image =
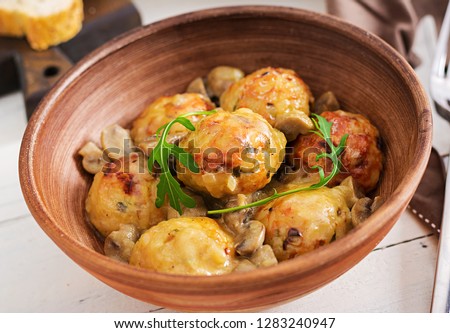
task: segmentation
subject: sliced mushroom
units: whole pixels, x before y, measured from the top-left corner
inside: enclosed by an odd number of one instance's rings
[[[235,268],[234,267],[234,272],[246,272],[254,270],[257,268],[252,262],[247,259],[241,259],[243,260],[239,260],[239,262]]]
[[[383,203],[384,201],[381,196],[376,196],[373,200],[373,202],[371,206],[372,213],[376,211]]]
[[[364,197],[362,191],[352,176],[349,176],[341,182],[340,186],[345,186],[351,189],[351,195],[347,196],[346,195],[346,199],[348,207],[352,207],[358,200]]]
[[[203,198],[199,195],[187,189],[182,190],[196,201],[195,207],[191,208],[185,207],[183,206],[182,210],[182,214],[180,215],[177,210],[169,206],[167,210],[167,219],[178,218],[181,216],[184,217],[203,217],[207,216],[207,209]]]
[[[103,149],[107,151],[109,157],[115,160],[130,153],[133,149],[134,145],[130,135],[129,131],[116,124],[113,124],[103,129],[101,133],[101,142]]]
[[[245,75],[243,71],[237,68],[228,66],[219,66],[214,68],[208,73],[207,80],[207,85],[208,93],[210,97],[215,96],[219,98],[228,87],[232,84],[242,79]]]
[[[82,164],[84,169],[91,174],[95,174],[101,171],[104,165],[110,161],[104,161],[102,149],[98,148],[96,144],[92,142],[88,142],[85,146],[82,147],[78,153],[83,157]]]
[[[292,246],[297,247],[301,246],[301,245],[303,241],[303,236],[301,232],[298,229],[294,228],[290,228],[288,231],[286,238],[284,239],[282,247],[284,251],[286,251],[288,246]]]
[[[282,164],[275,175],[273,176],[272,181],[275,182],[282,184],[288,184],[295,180],[300,176],[309,174],[303,169],[305,168],[298,168],[296,171],[293,166],[285,165],[287,164]]]
[[[309,131],[314,129],[314,125],[312,121],[307,114],[301,111],[293,112],[295,111],[290,111],[290,112],[279,114],[276,117],[274,127],[278,129],[285,134],[287,141],[292,141],[296,139],[299,134],[307,134]]]
[[[244,224],[248,219],[252,212],[252,209],[243,209],[238,211],[223,214],[223,218],[224,222],[231,231],[238,235],[245,231]],[[225,208],[230,208],[245,205],[251,203],[251,197],[243,194],[238,194],[238,195],[230,197],[228,201],[225,206]]]
[[[351,210],[352,222],[353,226],[356,226],[362,223],[381,205],[382,201],[381,197],[378,196],[373,199],[366,197],[359,199],[354,205]]]
[[[230,192],[234,192],[236,189],[237,185],[237,181],[235,176],[233,175],[228,175],[227,179],[226,186]]]
[[[131,255],[131,252],[135,244],[139,237],[139,233],[137,228],[131,224],[125,224],[121,225],[119,230],[111,232],[105,239],[104,248],[105,255],[109,257],[118,261],[124,262],[128,262]]]
[[[313,109],[314,109],[314,113],[319,114],[326,111],[333,111],[340,110],[340,105],[336,97],[333,92],[329,91],[328,91],[324,93],[315,101]]]
[[[191,82],[188,86],[186,90],[187,93],[197,93],[203,95],[209,99],[204,80],[200,77],[198,77],[192,81]]]
[[[259,248],[263,245],[265,237],[265,226],[260,222],[255,220],[251,220],[245,224],[244,230],[236,237],[235,242],[236,243],[235,248],[237,253],[243,256],[248,256],[252,254]]]
[[[280,192],[287,190],[293,186],[308,186],[312,184],[316,183],[320,181],[320,177],[318,173],[314,173],[308,172],[305,168],[301,168],[295,169],[294,167],[284,164],[282,164],[273,178],[272,177],[271,185],[261,190],[268,196],[272,195],[274,190],[275,189]],[[265,198],[260,195],[261,199]],[[255,198],[254,201],[260,200]]]
[[[274,192],[273,188],[271,186],[267,186],[257,191],[252,194],[252,202],[262,200],[272,195]],[[274,184],[276,180],[272,179],[272,182],[269,184]]]
[[[266,244],[257,249],[250,259],[250,261],[258,267],[267,267],[272,266],[277,264],[278,262],[271,246]]]

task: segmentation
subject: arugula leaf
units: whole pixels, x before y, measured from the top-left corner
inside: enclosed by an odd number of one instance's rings
[[[328,176],[325,176],[325,172],[323,168],[318,165],[311,167],[317,169],[320,178],[319,182],[308,187],[302,188],[297,188],[280,193],[278,193],[274,188],[274,193],[270,196],[264,199],[253,202],[249,204],[230,208],[208,211],[207,213],[211,215],[227,213],[249,208],[260,206],[278,198],[303,191],[318,189],[328,184],[334,176],[338,174],[341,166],[341,163],[339,157],[344,150],[348,134],[345,134],[341,139],[338,146],[334,145],[331,138],[331,130],[333,123],[328,121],[323,117],[316,114],[312,114],[312,120],[315,126],[316,130],[311,130],[310,132],[314,133],[325,140],[330,149],[331,153],[323,152],[316,156],[316,161],[322,158],[329,158],[333,164],[332,170]]]
[[[172,126],[177,123],[181,124],[189,130],[194,131],[196,127],[186,117],[197,115],[211,115],[217,111],[213,110],[211,111],[204,111],[192,112],[179,116],[168,123],[162,126],[157,130],[156,134],[159,139],[157,144],[150,154],[148,161],[148,168],[150,172],[154,171],[156,162],[161,169],[159,182],[157,186],[157,197],[154,204],[159,208],[163,206],[167,195],[171,207],[177,210],[180,215],[182,214],[182,205],[189,208],[193,208],[196,204],[195,200],[183,191],[179,182],[171,174],[168,161],[171,154],[193,173],[198,173],[200,170],[192,155],[179,147],[166,141],[167,137]]]
[[[172,145],[171,149],[171,153],[174,155],[177,160],[191,171],[191,172],[195,173],[199,173],[200,170],[193,157],[190,153],[187,152],[183,149],[175,145]]]

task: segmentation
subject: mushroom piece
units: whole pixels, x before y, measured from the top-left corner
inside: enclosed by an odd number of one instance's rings
[[[375,212],[384,202],[384,201],[381,196],[376,196],[373,200],[373,202],[371,206],[372,213],[373,212]]]
[[[267,267],[272,266],[278,264],[278,261],[275,255],[271,246],[266,244],[257,249],[253,255],[251,256],[250,261],[259,268],[260,267]]]
[[[184,192],[191,197],[197,202],[194,208],[190,208],[183,206],[182,209],[182,214],[180,215],[177,210],[169,206],[168,205],[167,212],[167,219],[177,218],[182,217],[207,217],[207,209],[203,198],[199,195],[185,188],[184,187],[183,192]]]
[[[319,114],[326,111],[336,111],[341,109],[340,105],[336,97],[333,92],[329,91],[328,91],[324,93],[315,101],[313,108],[314,109],[314,113]]]
[[[261,195],[259,197],[263,199],[274,194],[274,190],[280,193],[281,192],[287,191],[295,187],[308,187],[312,185],[316,184],[320,182],[320,176],[316,173],[309,173],[302,169],[301,168],[296,170],[292,169],[288,166],[284,165],[286,172],[282,171],[283,172],[277,174],[277,178],[271,182],[271,186],[266,186],[265,190],[265,197]],[[256,197],[253,201],[257,201]]]
[[[235,242],[235,249],[237,253],[243,256],[248,256],[255,252],[259,248],[263,245],[265,237],[265,226],[260,221],[252,220],[245,224],[244,230],[236,237]]]
[[[258,267],[257,266],[247,259],[241,259],[243,260],[239,260],[239,262],[235,268],[234,268],[233,272],[246,272],[254,270]]]
[[[129,224],[122,224],[119,230],[111,232],[105,240],[104,249],[105,255],[115,260],[128,263],[133,248],[140,235],[138,230],[135,225]]]
[[[83,157],[82,164],[84,169],[91,174],[95,174],[102,171],[104,165],[110,161],[105,161],[103,156],[103,152],[94,142],[89,142],[81,148],[78,153]]]
[[[352,223],[355,227],[360,224],[364,222],[374,212],[381,206],[382,200],[380,196],[378,196],[373,199],[366,197],[359,199],[353,206],[351,211]]]
[[[127,155],[133,150],[134,144],[131,138],[129,131],[116,124],[114,124],[104,128],[101,133],[101,142],[103,149],[107,151],[108,155],[111,159],[116,160],[123,156]]]
[[[301,111],[296,112],[294,111],[287,112],[289,113],[280,114],[276,117],[274,127],[278,129],[285,134],[286,138],[288,142],[296,139],[299,134],[306,134],[311,131],[314,127],[312,122],[308,115]]]
[[[340,185],[345,186],[352,190],[350,195],[347,196],[346,199],[348,206],[351,207],[356,203],[359,199],[364,198],[363,192],[362,191],[352,176],[349,176],[342,181]]]
[[[244,223],[247,221],[252,212],[252,209],[243,209],[238,211],[223,214],[223,219],[226,226],[233,232],[238,235],[245,231]],[[241,206],[251,203],[251,194],[250,196],[242,194],[238,194],[230,197],[225,206],[225,208],[230,208],[234,207]]]
[[[219,98],[227,88],[244,77],[245,75],[243,71],[238,68],[227,66],[219,66],[214,68],[208,73],[207,80],[207,86],[208,92],[211,97],[215,96]]]
[[[199,77],[197,77],[189,84],[186,90],[187,93],[197,93],[202,95],[209,99],[209,98],[203,78]]]

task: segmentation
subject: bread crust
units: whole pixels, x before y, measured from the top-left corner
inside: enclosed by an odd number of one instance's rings
[[[83,4],[82,0],[73,0],[72,5],[65,10],[46,16],[33,16],[29,13],[24,13],[16,11],[8,11],[0,8],[0,35],[15,37],[21,37],[25,36],[31,47],[35,50],[45,50],[52,46],[56,45],[69,40],[75,36],[82,29],[83,13]]]

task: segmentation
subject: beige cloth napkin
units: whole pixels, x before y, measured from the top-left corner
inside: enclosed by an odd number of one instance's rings
[[[415,30],[420,19],[427,15],[433,15],[439,32],[443,19],[448,1],[449,0],[327,0],[328,12],[352,23],[381,37],[399,51],[410,63],[414,67],[420,64],[420,60],[415,56],[411,50],[415,34]]]
[[[414,67],[420,64],[420,60],[411,50],[415,34],[415,30],[421,18],[427,15],[433,15],[439,32],[449,0],[327,0],[328,12],[352,23],[381,37],[401,53],[408,61]],[[439,233],[443,209],[445,189],[445,168],[441,156],[433,149],[427,169],[415,194],[409,205],[410,210],[428,226]]]

